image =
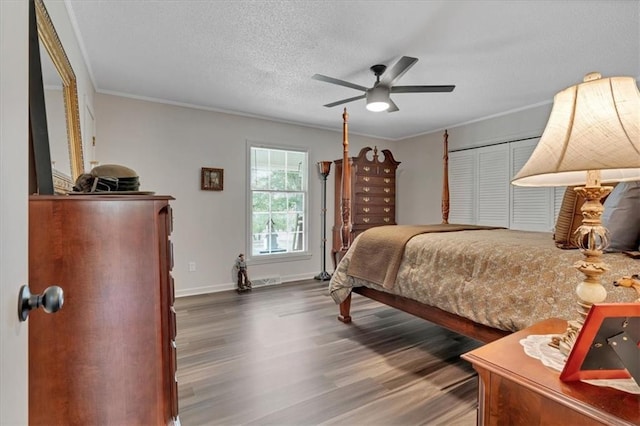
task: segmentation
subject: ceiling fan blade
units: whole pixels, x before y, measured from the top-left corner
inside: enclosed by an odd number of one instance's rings
[[[404,56],[393,65],[390,69],[384,72],[380,81],[380,84],[391,87],[394,83],[397,80],[409,70],[418,60],[417,58]]]
[[[326,107],[332,107],[350,102],[357,100],[362,99],[366,97],[366,94],[364,94],[358,96],[338,101],[324,105]]]
[[[369,88],[341,80],[326,76],[319,74],[313,74],[312,79],[342,86],[347,87],[366,92]]]
[[[409,93],[432,92],[451,92],[455,89],[455,85],[422,85],[420,86],[395,86],[390,88],[390,93]]]
[[[399,110],[398,106],[392,101],[394,100],[389,99],[389,107],[387,110],[387,112],[392,113],[390,112],[395,112]]]

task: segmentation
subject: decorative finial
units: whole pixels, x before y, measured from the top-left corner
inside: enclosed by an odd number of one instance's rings
[[[343,114],[343,121],[346,123],[348,120],[348,116],[347,109],[345,106]]]
[[[601,74],[597,72],[593,72],[586,74],[583,80],[583,82],[587,82],[595,80],[600,79],[602,78]]]

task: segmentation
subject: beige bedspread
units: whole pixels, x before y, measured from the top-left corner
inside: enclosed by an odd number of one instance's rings
[[[352,287],[365,286],[389,292],[421,302],[495,328],[516,331],[551,317],[573,319],[577,318],[575,288],[584,276],[571,265],[584,257],[578,250],[562,250],[555,247],[551,234],[547,233],[495,229],[421,234],[411,238],[407,243],[392,290],[347,274],[360,237],[356,238],[351,247],[336,269],[329,284],[329,292],[337,304],[347,297]],[[632,289],[612,286],[614,278],[640,272],[640,261],[618,253],[606,253],[604,259],[611,269],[602,278],[608,294],[607,302],[633,302],[637,297]]]
[[[368,229],[361,235],[358,243],[355,247],[348,270],[348,275],[381,285],[388,289],[393,288],[406,243],[415,236],[422,233],[439,232],[449,232],[465,230],[496,229],[496,227],[479,226],[475,225],[445,224],[435,224],[433,225],[404,225],[380,226]]]

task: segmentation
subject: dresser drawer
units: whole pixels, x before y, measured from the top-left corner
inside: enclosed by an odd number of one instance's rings
[[[178,393],[178,384],[176,372],[177,370],[177,348],[174,340],[171,345],[172,349],[171,365],[173,373],[172,377],[172,381],[170,385],[170,405],[171,413],[173,418],[177,418],[179,412],[179,408],[178,404],[179,400]]]
[[[386,225],[394,225],[395,223],[394,216],[390,215],[386,216],[378,215],[359,215],[353,221],[354,225],[360,224],[361,225],[369,225],[373,226]]]
[[[362,196],[374,196],[378,195],[381,196],[385,196],[395,197],[395,188],[387,186],[362,185],[361,185],[355,187],[354,194],[356,198]]]
[[[167,223],[167,234],[169,237],[173,231],[173,213],[172,209],[170,205],[168,205],[167,208],[166,225]]]
[[[362,212],[361,207],[371,206],[390,207],[395,207],[395,197],[392,195],[382,195],[376,194],[372,195],[366,194],[368,195],[360,195],[356,196],[354,200],[355,210],[358,212]]]
[[[370,164],[357,164],[359,161],[355,161],[352,167],[355,174],[362,175],[373,175],[388,176],[395,177],[396,168],[398,163],[391,167],[388,165],[376,164],[372,164],[368,161],[366,162]]]
[[[393,176],[361,175],[357,174],[355,181],[356,185],[363,186],[368,186],[366,185],[374,186],[395,187],[395,179]]]
[[[378,203],[358,203],[355,205],[354,214],[357,216],[368,216],[377,215],[382,216],[391,217],[395,218],[395,206],[390,204],[386,205]]]
[[[173,306],[174,304],[175,298],[175,294],[174,279],[170,273],[169,274],[169,288],[168,292],[169,300],[169,306]]]
[[[169,240],[168,243],[168,267],[170,271],[173,270],[174,266],[174,260],[173,245],[172,241]]]
[[[175,310],[174,306],[171,306],[169,312],[169,336],[172,341],[175,341],[177,333],[176,311]]]

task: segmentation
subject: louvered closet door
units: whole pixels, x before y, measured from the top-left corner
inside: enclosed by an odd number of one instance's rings
[[[509,144],[501,144],[477,149],[477,184],[477,201],[478,211],[477,225],[509,227],[509,211],[510,199],[509,182],[510,178],[509,169]]]
[[[475,211],[475,180],[476,158],[473,150],[468,150],[449,153],[449,175],[450,197],[450,209],[449,222],[463,224],[476,224]]]
[[[564,192],[551,187],[520,187],[511,185],[512,208],[511,213],[510,228],[514,229],[534,231],[541,231],[548,232],[552,230],[555,220],[555,204],[556,206],[555,192]],[[535,139],[510,143],[511,155],[511,177],[515,176],[524,165],[537,145],[539,138]],[[562,195],[560,195],[560,203],[562,199]]]

